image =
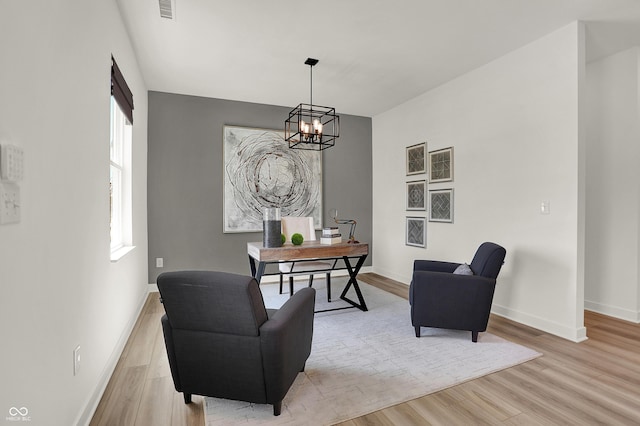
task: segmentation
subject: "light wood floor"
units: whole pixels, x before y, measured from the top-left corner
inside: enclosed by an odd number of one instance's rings
[[[574,343],[496,316],[491,317],[488,331],[543,353],[543,357],[457,386],[345,422],[340,426],[389,425],[588,425],[595,424],[618,425],[640,425],[640,326],[587,311],[585,317],[589,340],[581,343]],[[184,404],[182,395],[175,391],[168,366],[160,322],[163,310],[157,296],[150,295],[94,416],[91,425],[145,425],[162,426],[204,425],[203,398],[195,396],[193,404]],[[408,290],[406,286],[375,274],[360,274],[360,280],[406,298]]]

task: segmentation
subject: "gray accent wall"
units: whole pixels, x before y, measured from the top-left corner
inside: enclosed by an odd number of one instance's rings
[[[284,121],[292,107],[284,107],[165,93],[151,91],[148,95],[148,208],[149,282],[154,283],[161,272],[188,269],[209,269],[250,275],[246,246],[246,242],[261,241],[262,233],[223,233],[223,125],[270,129],[284,129]],[[340,137],[336,142],[336,146],[323,152],[323,225],[333,225],[328,211],[333,208],[337,209],[341,218],[357,219],[356,238],[363,242],[372,242],[372,118],[340,114]],[[164,267],[156,268],[156,258],[164,258]],[[349,226],[340,225],[344,237],[348,236]],[[370,256],[364,265],[372,265]]]

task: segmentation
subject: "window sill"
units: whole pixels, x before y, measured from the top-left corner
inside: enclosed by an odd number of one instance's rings
[[[113,263],[117,262],[130,252],[136,247],[134,246],[125,246],[111,252],[111,262]]]

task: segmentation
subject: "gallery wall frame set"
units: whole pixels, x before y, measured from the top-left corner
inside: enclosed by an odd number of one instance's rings
[[[408,180],[406,184],[405,198],[407,211],[424,211],[430,222],[453,223],[454,211],[454,188],[427,189],[428,185],[453,181],[454,169],[453,147],[427,151],[427,143],[424,142],[406,147],[406,175],[413,177],[424,173],[424,179]],[[407,216],[405,226],[405,245],[426,248],[426,227],[427,217]]]

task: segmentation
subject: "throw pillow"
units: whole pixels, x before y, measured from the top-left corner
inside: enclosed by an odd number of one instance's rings
[[[453,274],[468,275],[473,275],[473,272],[468,264],[464,263],[460,265],[453,271]]]

